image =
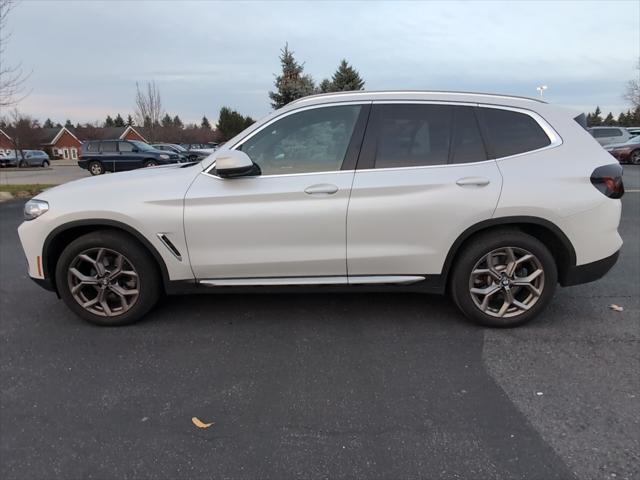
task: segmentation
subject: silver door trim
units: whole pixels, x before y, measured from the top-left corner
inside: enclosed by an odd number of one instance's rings
[[[304,285],[356,285],[379,284],[410,284],[425,280],[425,276],[407,275],[373,275],[371,276],[356,276],[352,277],[342,276],[295,277],[229,278],[199,280],[198,283],[207,286],[281,286]]]

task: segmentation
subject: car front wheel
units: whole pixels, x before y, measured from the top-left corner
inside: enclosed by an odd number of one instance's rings
[[[631,153],[630,159],[631,163],[635,165],[640,165],[640,150],[637,150]]]
[[[95,176],[96,175],[100,175],[104,173],[104,168],[101,163],[97,161],[94,161],[89,164],[88,169],[91,174]]]
[[[482,234],[468,242],[454,265],[451,287],[451,293],[455,302],[462,312],[471,320],[482,325],[494,327],[515,327],[530,321],[540,313],[552,298],[557,282],[557,270],[554,259],[546,246],[534,237],[516,230],[501,230]]]
[[[44,168],[48,168],[50,164],[49,163],[47,160],[44,160],[42,163],[42,167]]]
[[[158,165],[157,161],[153,160],[148,160],[144,162],[144,167],[153,167]]]
[[[160,275],[152,257],[136,240],[126,234],[114,231],[104,230],[90,233],[78,238],[69,244],[62,253],[56,266],[56,285],[61,297],[72,311],[82,318],[94,324],[105,326],[118,326],[132,323],[143,317],[156,303],[161,293]]]

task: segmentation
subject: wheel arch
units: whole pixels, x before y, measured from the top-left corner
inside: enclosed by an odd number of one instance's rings
[[[169,284],[169,277],[167,267],[163,259],[155,247],[138,231],[130,226],[118,221],[106,219],[93,219],[89,220],[80,220],[67,223],[58,227],[49,233],[43,245],[42,259],[43,273],[44,278],[49,280],[54,290],[58,293],[55,281],[55,270],[57,262],[66,245],[78,237],[94,231],[103,230],[110,230],[123,232],[131,237],[144,247],[153,257],[161,273],[163,285],[165,290]]]
[[[566,276],[570,268],[576,266],[576,255],[575,250],[571,242],[558,226],[547,220],[538,217],[526,216],[511,216],[490,219],[480,222],[468,228],[458,237],[449,250],[442,269],[444,284],[449,285],[449,274],[460,252],[464,249],[464,245],[479,234],[492,230],[504,228],[510,228],[524,232],[538,239],[549,249],[555,261],[558,271],[558,278],[561,285],[565,283]]]

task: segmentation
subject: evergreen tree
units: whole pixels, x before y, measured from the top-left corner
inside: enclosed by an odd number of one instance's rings
[[[343,58],[337,70],[334,74],[331,81],[332,87],[332,91],[355,91],[364,89],[365,82],[360,76],[357,70],[350,66],[346,60]]]
[[[639,105],[634,108],[633,112],[630,112],[629,119],[628,121],[629,125],[627,126],[633,126],[635,127],[640,126],[640,105]]]
[[[607,116],[605,118],[603,122],[604,125],[607,126],[612,126],[616,125],[616,122],[611,112],[609,112]]]
[[[211,130],[212,128],[210,123],[206,116],[203,116],[200,128],[208,130]]]
[[[43,126],[43,128],[54,128],[54,125],[50,118],[47,118],[44,123]]]
[[[280,60],[282,67],[282,73],[276,77],[275,83],[276,91],[269,91],[269,97],[271,100],[271,106],[275,109],[280,108],[295,100],[314,93],[315,89],[314,83],[311,76],[303,74],[304,65],[297,62],[294,57],[293,52],[288,49],[288,44],[285,44],[285,48],[281,50]]]
[[[72,122],[68,119],[67,119],[64,126],[66,128],[73,128],[73,126]]]
[[[132,126],[134,125],[134,121],[131,115],[129,114],[127,117],[126,126]]]
[[[167,114],[169,113],[165,114],[161,121],[162,126],[164,127],[168,127],[173,126],[173,121],[169,114]]]
[[[255,122],[251,117],[245,117],[239,113],[227,107],[222,107],[219,114],[219,118],[216,126],[222,141],[228,140],[236,135]]]
[[[114,120],[114,126],[117,127],[124,127],[125,125],[124,118],[123,120],[122,116],[118,113]]]
[[[332,82],[328,79],[323,79],[321,83],[320,84],[318,89],[320,93],[325,93],[332,92],[333,90],[333,86]]]
[[[182,129],[184,125],[183,124],[183,123],[177,114],[173,119],[173,125],[177,127]]]
[[[627,118],[625,112],[621,112],[618,117],[617,120],[618,125],[623,126],[627,126]]]
[[[594,112],[587,115],[587,125],[588,127],[597,126],[601,126],[603,121],[600,115],[601,111],[599,106],[597,106],[595,111]]]
[[[114,125],[114,120],[108,115],[105,120],[104,125],[104,127],[113,127]]]

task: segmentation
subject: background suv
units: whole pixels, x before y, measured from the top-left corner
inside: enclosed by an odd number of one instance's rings
[[[186,161],[198,161],[204,158],[210,154],[193,150],[189,150],[180,145],[176,144],[158,143],[160,144],[154,144],[151,146],[159,150],[172,152],[177,154]]]
[[[113,172],[131,170],[143,167],[149,167],[180,162],[180,158],[178,154],[171,152],[165,152],[158,150],[143,142],[130,140],[93,140],[82,143],[81,159],[77,162],[80,167],[88,170],[93,175],[100,175],[106,171]]]
[[[588,129],[593,136],[600,144],[604,146],[615,143],[623,143],[630,139],[632,135],[625,127],[602,127],[592,127]]]
[[[103,325],[121,325],[141,318],[163,293],[253,291],[279,289],[406,290],[430,293],[449,293],[465,316],[485,326],[515,326],[535,318],[552,298],[557,284],[567,286],[599,279],[615,264],[622,241],[617,230],[621,216],[622,168],[579,124],[575,114],[538,100],[496,95],[436,92],[365,92],[311,96],[291,103],[246,129],[202,162],[146,169],[122,175],[83,179],[47,190],[27,203],[19,235],[28,261],[29,275],[45,287],[56,290],[69,307],[86,320]]]

